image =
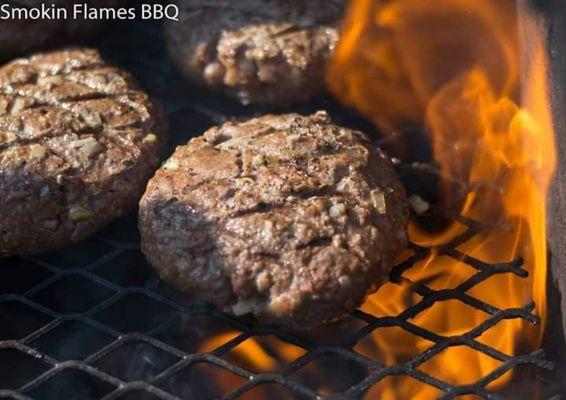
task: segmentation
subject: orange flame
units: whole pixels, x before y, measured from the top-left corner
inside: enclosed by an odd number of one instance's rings
[[[340,42],[327,77],[331,91],[345,103],[358,109],[386,133],[409,123],[427,127],[436,161],[446,175],[471,185],[459,211],[463,217],[480,222],[496,222],[498,226],[487,230],[458,246],[457,250],[475,259],[491,263],[505,263],[522,257],[530,278],[525,279],[510,273],[496,275],[469,289],[469,295],[501,309],[521,307],[531,300],[536,302],[534,313],[545,319],[545,293],[547,260],[546,237],[546,195],[555,165],[555,150],[547,84],[547,50],[539,29],[537,16],[509,0],[352,0]],[[476,382],[499,366],[501,362],[462,345],[447,349],[417,368],[443,380],[460,385]],[[438,303],[409,321],[413,324],[444,336],[460,335],[470,331],[487,319],[487,314],[455,300]],[[456,287],[478,272],[452,255],[442,255],[432,250],[432,255],[404,274],[412,281],[420,281],[437,290]],[[355,349],[387,364],[396,364],[431,347],[432,343],[413,335],[399,334],[400,329],[376,330],[370,342],[360,342]],[[514,354],[519,346],[535,347],[540,343],[544,323],[535,328],[520,318],[501,322],[478,337],[478,341],[509,355]],[[414,380],[393,377],[372,388],[372,396],[384,399],[435,398],[439,391]],[[408,290],[402,286],[387,284],[368,300],[363,309],[376,315],[398,315],[406,308],[408,300]],[[424,247],[433,247],[447,243],[465,231],[463,224],[456,222],[441,234],[428,232],[414,222],[409,228],[410,241]],[[442,183],[443,198],[450,201],[454,188],[449,183]],[[489,387],[498,388],[509,379],[508,373]]]

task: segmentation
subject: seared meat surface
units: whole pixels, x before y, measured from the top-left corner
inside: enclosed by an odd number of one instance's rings
[[[295,102],[306,101],[324,92],[324,80],[325,68],[332,54],[338,39],[338,28],[347,0],[243,0],[239,1],[221,0],[180,0],[179,4],[182,10],[180,22],[169,21],[166,26],[166,35],[171,56],[181,70],[193,81],[236,98],[243,103],[286,105]]]
[[[385,281],[397,255],[407,244],[406,232],[408,209],[404,190],[388,157],[361,133],[334,125],[323,111],[310,116],[288,115],[270,115],[240,123],[232,122],[210,129],[203,135],[178,148],[151,180],[141,201],[139,225],[142,236],[142,251],[164,280],[183,290],[204,296],[234,315],[253,314],[262,320],[302,329],[338,318],[361,304],[366,296]]]
[[[165,138],[158,114],[146,94],[140,90],[129,74],[105,63],[96,50],[78,49],[36,55],[30,58],[16,60],[0,69],[0,255],[34,253],[78,241],[86,237],[136,205],[148,180],[158,166],[160,149]]]

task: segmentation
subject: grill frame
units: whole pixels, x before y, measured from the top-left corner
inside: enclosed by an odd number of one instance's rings
[[[71,269],[45,260],[42,255],[18,260],[50,272],[48,277],[21,294],[0,294],[0,307],[7,303],[20,303],[44,316],[51,318],[50,322],[19,339],[0,341],[0,354],[10,348],[37,359],[48,366],[47,370],[13,390],[0,389],[0,398],[28,399],[30,393],[64,370],[80,370],[115,387],[103,399],[116,399],[132,390],[143,390],[161,399],[179,399],[158,386],[188,366],[200,362],[210,363],[244,379],[246,383],[223,395],[225,399],[235,399],[263,384],[275,383],[304,398],[319,398],[320,394],[289,376],[317,358],[330,353],[351,360],[370,371],[368,376],[336,396],[361,397],[373,385],[388,376],[405,375],[442,390],[444,398],[454,398],[463,394],[474,394],[482,398],[494,398],[498,395],[487,390],[486,385],[522,364],[550,370],[553,364],[545,360],[543,350],[515,356],[509,356],[479,342],[476,338],[502,320],[520,318],[537,325],[541,320],[531,313],[535,306],[531,301],[520,308],[500,309],[467,295],[466,291],[494,275],[511,273],[524,278],[528,275],[520,259],[500,264],[488,264],[460,252],[455,247],[492,226],[469,220],[445,208],[433,207],[429,214],[461,222],[468,230],[445,245],[434,248],[424,248],[412,243],[413,255],[393,269],[390,279],[393,283],[407,285],[424,298],[397,316],[379,318],[357,309],[350,316],[365,326],[346,335],[340,345],[319,345],[296,334],[289,333],[272,326],[256,325],[226,315],[209,305],[196,300],[188,303],[182,298],[163,294],[154,280],[150,286],[119,285],[98,275],[97,268],[125,253],[139,251],[137,241],[114,236],[126,226],[127,237],[136,225],[131,219],[122,219],[88,242],[100,244],[105,252],[86,265]],[[212,125],[230,118],[242,118],[273,111],[269,109],[241,107],[232,102],[177,83],[178,77],[166,56],[162,43],[160,26],[155,23],[132,22],[115,26],[93,42],[110,59],[134,73],[151,94],[163,102],[175,134],[179,133],[188,113],[201,122],[187,129],[188,136],[180,135],[173,140],[173,145],[183,143],[191,136],[201,133],[205,124]],[[144,342],[174,356],[178,361],[146,381],[126,382],[99,369],[94,364],[131,340]],[[420,371],[417,367],[447,348],[463,345],[501,361],[501,365],[490,374],[470,385],[456,386]],[[219,319],[242,333],[208,353],[196,354],[183,351],[154,337],[170,328],[182,315],[187,316],[209,315]],[[262,335],[272,335],[283,341],[304,349],[306,353],[276,373],[254,373],[226,360],[222,357],[247,339]],[[431,348],[399,365],[386,366],[353,351],[354,345],[377,329],[394,326],[435,343]],[[67,321],[77,321],[113,337],[111,342],[80,360],[62,362],[34,348],[32,342],[48,335]],[[456,300],[489,314],[487,320],[465,335],[446,338],[412,324],[409,319],[440,301]],[[144,332],[124,333],[97,320],[97,315],[128,296],[138,294],[175,311],[172,316]],[[67,314],[53,311],[31,298],[65,277],[81,277],[94,285],[103,287],[115,293],[85,311]],[[456,288],[436,291],[422,283],[412,282],[403,276],[404,272],[429,255],[433,251],[460,260],[476,270],[470,278]],[[346,125],[361,125],[366,131],[372,128],[350,111],[342,109],[332,101],[324,101],[301,106],[297,111],[307,113],[326,107],[337,122]],[[401,178],[423,173],[439,178],[441,172],[426,162],[398,165]],[[462,196],[472,188],[460,184]],[[0,265],[0,281],[4,279]],[[58,253],[73,252],[71,248]]]

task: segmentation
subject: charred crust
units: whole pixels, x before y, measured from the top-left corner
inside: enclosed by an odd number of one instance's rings
[[[252,313],[263,320],[304,329],[322,322],[334,320],[358,305],[385,280],[397,254],[406,246],[407,203],[404,190],[386,156],[360,133],[335,126],[324,112],[308,116],[293,114],[276,116],[270,115],[240,123],[227,123],[180,147],[151,180],[140,204],[140,226],[143,252],[165,280],[182,289],[200,294],[232,313]],[[300,146],[287,138],[299,135]]]
[[[147,181],[158,165],[160,150],[167,140],[159,112],[129,74],[105,63],[96,50],[71,49],[62,51],[40,54],[24,59],[19,59],[0,68],[0,196],[3,200],[0,210],[0,230],[6,233],[0,235],[0,254],[21,254],[34,253],[80,240],[91,234],[135,205]],[[50,196],[43,196],[44,187],[53,188]],[[25,201],[20,201],[18,191],[25,191]]]

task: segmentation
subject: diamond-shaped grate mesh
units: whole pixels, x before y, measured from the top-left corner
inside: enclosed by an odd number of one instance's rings
[[[139,250],[135,214],[125,217],[94,238],[74,247],[27,258],[0,260],[0,398],[35,399],[65,398],[144,399],[212,398],[241,399],[314,398],[334,395],[372,398],[376,386],[398,377],[433,388],[439,397],[451,398],[468,393],[484,398],[494,397],[485,386],[521,364],[549,368],[540,351],[512,357],[484,344],[479,338],[496,324],[509,319],[521,319],[533,324],[539,323],[531,303],[518,308],[495,307],[467,294],[468,290],[498,274],[527,275],[519,260],[494,265],[484,263],[456,250],[485,227],[481,224],[434,208],[429,215],[460,221],[464,233],[445,245],[433,249],[412,245],[412,254],[392,271],[390,284],[407,285],[418,300],[397,316],[379,316],[358,310],[339,323],[313,332],[295,334],[233,318],[198,300],[179,294],[159,281],[148,266]],[[265,109],[250,109],[181,84],[165,54],[159,25],[130,22],[110,29],[92,45],[103,50],[109,58],[133,72],[147,89],[164,104],[173,134],[172,146],[185,143],[187,139],[228,118],[243,118],[269,111]],[[463,386],[457,386],[426,373],[426,363],[442,352],[461,346],[499,361],[499,366],[481,379]],[[485,313],[485,320],[461,336],[446,338],[411,322],[413,317],[444,301],[456,301]],[[446,288],[428,286],[410,279],[412,269],[433,251],[461,261],[470,271],[468,279]],[[382,350],[367,341],[369,335],[390,329],[400,330],[399,337],[422,337],[430,346],[421,352],[405,354],[401,363],[391,365],[381,360]],[[338,123],[371,130],[367,123],[329,100],[294,109],[302,113],[326,108]],[[435,169],[424,162],[398,166],[401,176],[425,174],[438,177]],[[429,190],[429,186],[417,183],[416,192]],[[255,364],[246,358],[246,354],[254,354]],[[458,360],[465,369],[466,360]]]

